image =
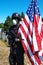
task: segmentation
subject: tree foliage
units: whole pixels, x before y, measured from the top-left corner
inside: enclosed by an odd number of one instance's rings
[[[21,18],[24,18],[24,12],[21,13]]]
[[[4,24],[2,23],[0,23],[0,28],[4,28]]]
[[[1,28],[5,31],[9,30],[10,26],[12,26],[13,25],[12,18],[9,16],[8,15],[4,23],[0,23],[0,28]],[[24,12],[21,12],[21,18],[24,18]]]
[[[10,16],[7,16],[7,17],[4,24],[4,30],[7,31],[10,27],[11,26],[13,25],[12,20]]]

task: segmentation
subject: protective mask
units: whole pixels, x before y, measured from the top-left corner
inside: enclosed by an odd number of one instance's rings
[[[17,23],[15,19],[13,19],[13,24],[16,25]]]

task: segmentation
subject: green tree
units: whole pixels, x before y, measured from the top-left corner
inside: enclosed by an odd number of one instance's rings
[[[21,13],[21,18],[24,18],[24,12]]]
[[[7,17],[4,24],[4,30],[7,31],[10,27],[11,26],[13,25],[12,20],[10,16],[7,16]]]
[[[0,23],[0,28],[3,28],[4,26],[4,24],[2,23]]]

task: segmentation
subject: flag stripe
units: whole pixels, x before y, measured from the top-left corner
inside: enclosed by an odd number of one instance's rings
[[[41,49],[41,41],[38,41],[37,39],[41,40],[38,33],[38,28],[36,28],[36,31],[35,31],[36,35],[35,36],[36,36],[36,40],[37,40],[37,42],[40,42],[37,44],[39,50]],[[38,17],[37,18],[35,17],[35,23],[37,26],[38,27],[37,21],[39,21],[40,19],[38,20]],[[36,35],[38,35],[38,37]],[[37,32],[36,31],[37,31]],[[38,38],[39,37],[39,38]]]
[[[26,46],[24,42],[22,40],[21,42],[23,47],[30,61],[32,65],[34,65],[34,63],[31,58]]]
[[[43,38],[43,34],[42,33],[43,31],[42,30],[43,30],[43,28],[41,29],[41,26],[38,25],[40,24],[41,21],[41,18],[40,18],[39,7],[38,6],[37,0],[32,0],[31,4],[30,4],[30,6],[26,12],[26,14],[23,21],[22,21],[21,26],[20,25],[19,32],[20,32],[22,39],[21,39],[22,45],[30,60],[31,61],[32,65],[40,65],[42,62],[38,52],[39,53],[42,48],[43,39],[42,39]],[[40,27],[40,28],[39,28]]]
[[[34,20],[34,28],[33,32],[34,30],[33,37],[36,37],[32,39],[34,39],[35,40],[36,39],[36,41],[33,45],[34,46],[34,50],[32,51],[36,50],[34,51],[39,51],[41,48],[42,50],[41,45],[41,39],[38,32],[38,23],[37,22],[39,21],[38,16],[36,20],[36,14],[34,17],[35,22]],[[37,45],[34,44],[36,43]],[[34,36],[34,34],[35,34],[35,35]],[[40,40],[40,41],[39,42],[39,40]],[[33,40],[33,42],[34,42],[34,41]],[[37,44],[37,43],[38,43],[39,44]]]
[[[22,33],[21,35],[23,34],[23,37],[22,38],[24,38],[25,37],[25,39],[24,40],[26,39],[26,41],[28,41],[28,43],[27,43],[29,46],[31,48],[31,43],[30,43],[30,40],[29,41],[28,34],[26,33],[26,31],[25,31],[25,26],[23,26],[24,24],[23,24],[20,26],[20,29],[21,29]],[[25,51],[28,54],[30,52],[26,48],[27,48],[25,44],[26,44],[26,42],[25,42],[24,41],[22,42],[23,48],[25,49]],[[41,64],[41,62],[40,59],[37,57],[37,55],[34,55],[34,56],[37,62],[38,62],[38,64]],[[25,22],[23,21],[23,23]],[[25,43],[23,44],[23,43]],[[33,50],[31,49],[31,50]],[[32,53],[32,51],[31,52]],[[24,46],[25,46],[25,47]],[[29,48],[28,48],[29,49]],[[30,56],[31,57],[31,56]],[[32,59],[33,60],[33,59]],[[31,61],[32,62],[32,61]]]
[[[32,64],[33,65],[34,62],[33,58],[31,59],[31,57],[33,56],[33,54],[31,50],[30,47],[27,42],[26,42],[27,40],[24,42],[24,40],[20,42],[22,42],[23,47],[27,55],[27,54]],[[38,64],[41,64],[41,62],[37,55],[34,55],[35,62],[37,61]],[[25,37],[23,32],[22,32],[23,37]],[[20,28],[21,29],[21,28]],[[22,30],[21,31],[22,31]],[[29,47],[28,47],[29,46]]]
[[[31,31],[29,23],[27,22],[25,18],[24,17],[24,22],[29,31],[29,33],[31,36],[32,38],[32,31]]]
[[[29,35],[29,31],[28,31],[28,34],[27,31],[25,31],[25,26],[22,25],[20,27],[23,33],[24,33],[24,36],[25,36],[26,40],[29,40],[30,39],[30,42],[31,42],[31,36]],[[29,36],[28,36],[29,35]],[[31,43],[30,44],[31,44]]]
[[[37,51],[34,56],[37,61],[39,65],[42,63],[39,58],[38,55]]]
[[[38,64],[38,63],[33,55],[32,51],[31,50],[29,45],[28,44],[27,40],[26,39],[22,41],[21,41],[24,49],[32,63],[33,63],[36,64],[34,63]],[[20,31],[24,38],[25,38],[24,34],[21,29],[20,27]],[[32,64],[32,65],[33,65],[34,64]]]
[[[26,49],[27,48],[25,44],[29,44],[25,42],[23,43],[24,40],[22,42],[23,47],[24,48],[26,53],[28,54],[29,53],[29,47],[27,52],[27,49]],[[35,59],[37,60],[38,63],[42,63],[38,61],[40,61],[39,58],[37,57],[37,55],[34,55]],[[24,32],[21,33],[24,35]],[[32,53],[32,50],[30,54]],[[25,37],[25,36],[22,36]],[[28,41],[26,40],[26,41]],[[20,28],[21,29],[21,28]],[[21,31],[22,31],[22,30]],[[28,46],[28,45],[27,45]],[[25,46],[25,47],[24,46]],[[30,46],[29,46],[30,47]],[[26,47],[26,48],[25,48]],[[32,56],[32,55],[31,55]]]

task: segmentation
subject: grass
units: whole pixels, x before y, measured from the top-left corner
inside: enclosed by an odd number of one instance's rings
[[[0,40],[0,46],[6,46],[4,47],[8,46],[8,43],[4,41],[1,39]]]
[[[3,44],[0,44],[1,45],[0,48],[0,65],[9,65],[9,53],[10,51],[8,47],[6,47],[6,45],[2,43]],[[1,40],[0,42],[2,42]]]

